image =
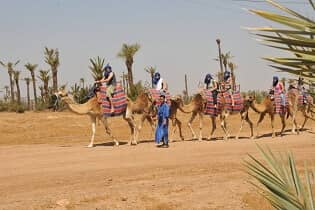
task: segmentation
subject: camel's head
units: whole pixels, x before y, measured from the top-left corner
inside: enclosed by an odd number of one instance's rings
[[[61,98],[69,96],[68,95],[68,94],[64,89],[60,89],[56,94],[57,96]]]
[[[175,95],[177,96],[172,96],[171,98],[171,102],[172,102],[176,103],[179,107],[183,107],[184,106],[184,102],[181,95]]]

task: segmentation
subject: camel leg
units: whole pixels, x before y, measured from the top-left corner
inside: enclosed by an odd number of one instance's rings
[[[272,131],[272,137],[273,139],[276,135],[275,136],[274,125],[274,117],[275,119],[274,114],[270,114],[271,123]]]
[[[139,125],[137,129],[137,132],[135,134],[135,139],[139,139],[139,136],[143,126],[144,121],[149,118],[148,116],[144,114],[145,115],[142,115]],[[150,122],[149,119],[148,121]],[[152,125],[151,126],[152,128]]]
[[[171,133],[172,135],[170,139],[170,142],[174,142],[173,141],[176,131],[177,127],[175,126],[177,126],[177,122],[176,118],[174,119],[172,119],[172,126],[173,128]]]
[[[256,135],[258,138],[259,134],[259,129],[258,129],[260,124],[263,120],[266,114],[266,112],[262,112],[260,115],[259,119],[256,126],[256,131],[257,133]]]
[[[96,116],[94,115],[90,115],[91,122],[92,128],[92,136],[90,142],[91,143],[87,146],[90,148],[94,146],[94,141],[96,130]]]
[[[196,133],[194,131],[192,127],[192,123],[195,118],[197,114],[196,112],[193,112],[191,117],[188,123],[188,127],[190,128],[192,134],[192,138],[195,139],[197,139]]]
[[[306,123],[309,118],[309,116],[307,114],[305,108],[302,113],[303,113],[304,119],[303,123],[300,130],[302,131],[303,130]]]
[[[216,117],[212,116],[211,119],[212,124],[212,128],[209,138],[208,136],[208,140],[211,140],[213,136],[214,132],[216,129]]]
[[[229,136],[227,129],[226,118],[227,118],[227,114],[225,114],[223,113],[220,117],[221,123],[221,127],[223,130],[225,134],[224,139],[224,140],[228,140]]]
[[[239,136],[243,127],[244,122],[247,114],[246,112],[242,113],[241,114],[241,122],[239,130],[235,138],[237,141],[239,138]]]
[[[119,144],[119,143],[116,139],[115,137],[112,133],[108,123],[108,119],[106,117],[102,117],[101,120],[105,128],[106,133],[109,135],[114,142],[117,147]]]
[[[137,143],[136,139],[135,141],[136,133],[135,135],[136,128],[133,117],[132,116],[127,118],[125,115],[123,118],[126,122],[127,121],[128,124],[131,132],[131,135],[129,140],[128,145],[132,145],[132,143],[134,140],[137,145]]]
[[[199,115],[199,141],[202,141],[202,136],[203,122],[203,113],[200,112]]]
[[[285,119],[285,115],[280,115],[282,126],[282,128],[280,132],[280,136],[282,136],[286,125]]]
[[[182,122],[176,118],[174,119],[177,121],[177,125],[179,130],[179,134],[182,141],[184,140],[184,137],[182,133]]]
[[[254,139],[253,123],[250,119],[248,113],[248,111],[245,119],[247,123],[248,123],[250,127],[251,133],[250,139]]]

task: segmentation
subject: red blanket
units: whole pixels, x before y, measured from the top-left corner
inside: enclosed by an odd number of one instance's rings
[[[101,86],[101,91],[100,89],[102,104],[101,103],[102,109],[102,111],[105,116],[117,116],[122,114],[125,112],[127,104],[126,95],[124,92],[124,91],[120,85],[116,85],[112,100],[114,105],[115,112],[113,113],[111,113],[111,108],[110,103],[107,98],[106,95],[106,88],[105,86]]]

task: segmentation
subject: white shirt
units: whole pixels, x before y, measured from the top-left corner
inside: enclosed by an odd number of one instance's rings
[[[162,90],[163,83],[163,79],[161,78],[160,78],[156,86],[156,90]]]

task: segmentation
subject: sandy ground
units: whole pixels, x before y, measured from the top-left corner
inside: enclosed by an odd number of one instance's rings
[[[184,130],[185,142],[178,141],[178,135],[175,136],[176,142],[170,144],[170,149],[155,148],[152,138],[152,134],[147,124],[144,127],[139,145],[130,147],[126,143],[129,138],[129,130],[125,122],[120,118],[110,119],[114,133],[121,142],[121,146],[115,148],[106,135],[101,125],[97,126],[96,147],[92,148],[87,148],[91,134],[88,116],[78,116],[68,112],[57,113],[47,112],[36,113],[30,112],[25,114],[5,113],[0,113],[0,209],[152,209],[217,209],[271,209],[267,202],[259,195],[254,187],[248,183],[249,179],[242,164],[248,153],[258,156],[256,144],[267,145],[277,151],[292,151],[296,157],[299,168],[303,166],[305,160],[309,162],[315,159],[315,136],[310,129],[299,135],[293,135],[288,131],[284,137],[277,137],[271,140],[270,133],[269,119],[266,119],[260,132],[264,137],[254,140],[248,140],[249,131],[246,125],[240,140],[223,141],[221,129],[216,132],[217,140],[199,142],[191,139],[191,135],[184,124]],[[232,116],[229,125],[233,134],[238,130],[239,116]],[[208,135],[210,128],[209,120],[206,116],[204,134]],[[181,115],[180,119],[184,122],[188,121],[188,115]],[[258,116],[251,112],[251,116],[255,122]],[[306,127],[311,129],[315,124],[309,122]],[[279,121],[275,128],[280,129]],[[197,129],[197,120],[193,125]]]

